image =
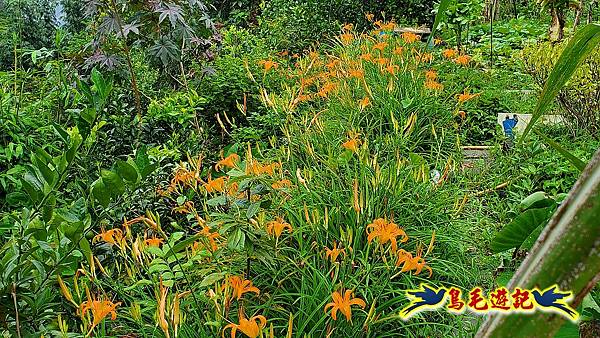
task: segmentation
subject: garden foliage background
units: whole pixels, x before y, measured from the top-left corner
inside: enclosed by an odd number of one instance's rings
[[[489,290],[506,284],[554,210],[577,179],[579,171],[535,135],[509,150],[496,118],[500,114],[531,113],[542,86],[565,43],[547,35],[552,13],[565,16],[565,39],[576,30],[576,21],[598,21],[598,2],[585,2],[575,11],[565,6],[543,7],[528,1],[501,2],[458,0],[447,9],[445,21],[430,42],[399,27],[431,27],[438,5],[422,1],[255,1],[82,1],[29,0],[0,2],[0,333],[6,336],[110,336],[207,337],[220,336],[433,336],[473,336],[482,317],[431,311],[404,322],[397,313],[408,302],[404,291],[423,282],[466,289],[479,285]],[[552,111],[565,117],[565,125],[543,126],[543,133],[584,161],[599,147],[599,53],[588,59],[558,96]],[[596,290],[583,308],[582,335],[600,318],[600,295]],[[465,162],[461,146],[490,145],[489,159]],[[496,243],[517,225],[532,229],[514,245],[503,248]],[[527,219],[532,212],[546,217]]]

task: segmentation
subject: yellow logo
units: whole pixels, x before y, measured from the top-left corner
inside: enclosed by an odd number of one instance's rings
[[[487,297],[481,287],[476,287],[463,296],[463,291],[455,287],[447,288],[443,287],[435,288],[423,282],[418,289],[406,291],[406,295],[412,302],[399,312],[401,317],[406,320],[421,312],[439,309],[443,307],[449,312],[456,314],[461,314],[468,310],[475,313],[484,314],[491,312],[512,313],[528,313],[536,311],[551,312],[562,315],[573,321],[578,320],[579,314],[566,303],[573,298],[571,291],[560,291],[557,285],[553,285],[543,290],[515,288],[512,292],[502,286],[489,293]]]

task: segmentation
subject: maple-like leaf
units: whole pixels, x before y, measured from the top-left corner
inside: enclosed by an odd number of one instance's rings
[[[168,18],[171,24],[174,28],[176,24],[179,20],[179,22],[184,23],[183,12],[181,7],[175,4],[167,3],[162,7],[155,11],[159,14],[159,23],[163,22],[165,18]]]
[[[151,46],[148,51],[156,58],[160,59],[163,65],[168,65],[172,61],[176,61],[179,59],[177,46],[170,40],[164,36],[155,42],[155,45]]]
[[[136,22],[132,22],[134,23],[126,24],[123,27],[123,34],[125,38],[127,37],[130,32],[135,34],[138,35],[139,35],[139,28],[141,25]]]

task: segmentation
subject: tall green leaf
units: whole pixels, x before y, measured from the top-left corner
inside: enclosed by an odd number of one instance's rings
[[[544,133],[536,132],[537,135],[541,137],[544,141],[558,152],[576,167],[581,172],[585,167],[586,163],[581,160],[571,153],[565,149],[556,142],[543,134]]]
[[[533,113],[532,117],[523,134],[524,139],[539,119],[539,118],[547,112],[558,93],[571,77],[577,68],[592,52],[598,43],[600,43],[600,24],[588,24],[577,31],[564,50],[549,76]]]
[[[427,45],[431,45],[431,43],[435,37],[435,34],[440,23],[444,20],[445,16],[445,13],[449,5],[453,0],[441,0],[438,7],[436,16],[431,31],[431,33],[427,42]]]

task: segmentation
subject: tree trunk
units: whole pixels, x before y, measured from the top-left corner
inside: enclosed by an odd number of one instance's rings
[[[574,20],[572,32],[576,32],[576,28],[579,24],[581,20],[582,13],[584,6],[584,0],[580,0],[577,8],[576,11],[575,19]]]
[[[564,36],[564,27],[565,25],[564,10],[560,8],[552,8],[551,11],[552,20],[551,25],[549,29],[549,36],[551,41],[557,42],[562,40]]]

